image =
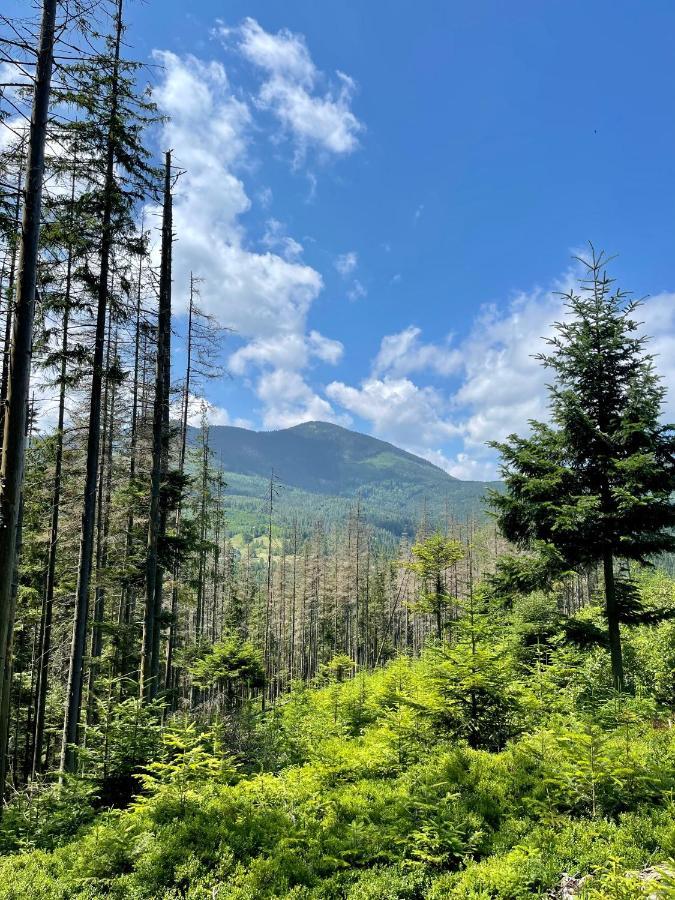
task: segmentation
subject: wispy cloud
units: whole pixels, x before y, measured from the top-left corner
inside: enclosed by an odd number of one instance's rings
[[[354,80],[343,72],[337,71],[331,85],[312,60],[304,36],[282,29],[276,33],[267,32],[254,18],[246,18],[240,26],[231,28],[221,24],[218,31],[228,46],[234,45],[240,54],[263,74],[256,100],[258,105],[272,113],[295,143],[298,159],[302,159],[309,148],[314,147],[330,154],[345,155],[354,151],[359,145],[358,136],[365,129],[350,107],[356,87]]]
[[[354,272],[358,264],[358,254],[354,251],[350,251],[337,256],[334,262],[335,268],[342,277],[347,277]]]

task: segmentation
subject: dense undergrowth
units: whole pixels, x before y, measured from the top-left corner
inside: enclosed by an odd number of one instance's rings
[[[18,795],[5,813],[0,836],[5,854],[0,863],[1,900],[88,898],[213,898],[235,900],[272,897],[424,900],[544,897],[559,884],[563,873],[589,875],[580,895],[589,898],[675,897],[672,859],[675,855],[675,622],[625,629],[625,651],[631,695],[613,694],[606,650],[598,647],[582,649],[564,640],[551,605],[536,595],[503,612],[479,597],[454,625],[446,647],[430,646],[420,660],[397,659],[373,673],[353,672],[349,659],[335,658],[316,685],[300,686],[269,711],[214,709],[202,722],[175,717],[163,728],[147,713],[139,726],[145,764],[137,767],[140,787],[127,809],[100,809],[105,778],[94,776]],[[673,582],[653,574],[641,582],[644,602],[673,603]],[[108,733],[109,742],[131,740],[129,722]],[[107,779],[114,776],[124,754],[107,756]],[[601,615],[593,607],[582,614],[589,623]],[[658,880],[640,877],[651,867],[659,870]]]

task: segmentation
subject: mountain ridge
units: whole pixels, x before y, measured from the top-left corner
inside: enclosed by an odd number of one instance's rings
[[[484,499],[488,488],[498,486],[499,482],[462,481],[452,476],[433,463],[393,444],[331,423],[314,421],[272,431],[257,431],[236,426],[210,426],[209,441],[214,461],[222,470],[226,481],[233,531],[257,533],[263,520],[262,513],[272,471],[279,480],[281,491],[277,506],[280,521],[303,521],[307,526],[318,519],[337,520],[347,517],[352,502],[359,498],[363,517],[377,528],[394,536],[414,532],[422,516],[426,516],[432,525],[441,525],[447,517],[484,519],[486,515]],[[198,440],[198,429],[192,428],[189,442]]]
[[[347,428],[338,424],[319,420],[312,420],[284,428],[264,430],[249,429],[238,426],[211,426],[211,431],[215,428],[226,430],[231,433],[235,432],[263,436],[287,434],[292,432],[303,435],[310,433],[324,432],[330,434],[349,435],[352,439],[356,436],[363,439],[373,445],[377,445],[390,450],[394,450],[397,454],[444,473],[447,477],[454,481],[460,480],[446,472],[440,467],[425,458],[404,449],[391,442]]]

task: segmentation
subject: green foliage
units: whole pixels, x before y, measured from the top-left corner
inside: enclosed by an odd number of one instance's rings
[[[672,709],[661,702],[665,663],[651,648],[667,645],[672,623],[637,626],[626,633],[628,672],[641,672],[637,697],[613,692],[607,649],[595,646],[585,650],[567,643],[545,594],[516,598],[511,609],[478,590],[464,600],[447,644],[430,646],[418,661],[401,656],[379,670],[355,672],[350,658],[336,655],[313,685],[300,684],[265,714],[246,704],[239,713],[250,732],[254,758],[238,766],[224,744],[231,739],[231,714],[203,728],[189,718],[175,717],[167,723],[156,758],[144,768],[141,792],[128,809],[94,814],[95,800],[82,782],[16,798],[6,811],[2,833],[6,856],[0,860],[0,900],[87,898],[262,900],[267,897],[306,900],[381,898],[420,900],[547,897],[566,873],[579,879],[587,897],[641,897],[647,873],[660,868],[657,896],[668,896],[668,859],[675,855],[675,730],[671,725]],[[667,588],[655,574],[640,582],[643,603],[661,602]],[[122,716],[133,722],[133,703]]]
[[[111,684],[107,699],[97,698],[97,711],[96,724],[88,726],[86,747],[83,751],[84,768],[93,778],[104,779],[112,776],[123,777],[133,774],[155,757],[159,749],[161,741],[161,724],[164,708],[161,700],[143,703],[136,697],[112,703],[111,694],[113,685]]]
[[[464,549],[460,542],[437,533],[415,544],[411,547],[412,561],[404,561],[404,567],[416,574],[421,581],[422,589],[419,605],[420,609],[431,613],[436,619],[438,641],[442,640],[444,627],[445,612],[455,598],[450,596],[447,589],[447,570],[464,557]]]
[[[234,701],[236,691],[241,688],[253,689],[261,687],[264,682],[264,671],[261,652],[249,642],[241,642],[236,636],[232,635],[209,647],[192,665],[190,669],[195,686],[203,689],[216,687],[223,691],[230,703]]]
[[[66,778],[61,786],[42,779],[33,781],[26,789],[14,793],[5,806],[0,824],[0,852],[4,854],[36,848],[51,849],[73,837],[81,827],[94,819],[97,796],[95,785],[92,781],[79,778]]]
[[[147,795],[137,802],[142,806],[148,803],[148,796],[170,806],[175,802],[178,806],[180,816],[184,814],[187,802],[194,795],[195,787],[207,783],[229,782],[234,776],[236,767],[229,757],[224,753],[215,734],[211,732],[200,732],[195,722],[185,719],[173,721],[162,737],[164,752],[161,758],[149,764],[141,776],[141,781]]]
[[[428,657],[431,692],[427,693],[422,703],[431,713],[435,721],[448,730],[455,738],[466,739],[472,748],[501,749],[516,730],[515,722],[518,712],[518,684],[514,678],[511,646],[502,638],[491,607],[481,593],[473,593],[459,605],[459,617],[454,624],[452,642],[431,650]]]
[[[672,426],[660,422],[665,391],[645,350],[646,338],[638,334],[639,324],[633,315],[637,306],[624,292],[615,289],[605,270],[606,258],[593,252],[579,295],[572,290],[564,297],[569,317],[555,326],[556,334],[549,341],[550,353],[538,355],[544,366],[553,370],[554,382],[549,388],[551,424],[532,422],[529,438],[512,435],[504,442],[491,444],[501,452],[506,492],[491,494],[503,534],[522,549],[539,550],[540,564],[527,567],[503,564],[496,581],[522,588],[529,578],[531,588],[544,589],[564,571],[602,562],[604,570],[605,608],[615,684],[621,689],[625,687],[619,622],[642,620],[631,580],[615,581],[614,557],[647,562],[653,555],[675,549],[675,505],[672,499],[675,486],[675,435]]]

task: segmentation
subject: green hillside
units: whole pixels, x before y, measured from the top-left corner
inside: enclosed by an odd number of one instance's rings
[[[443,521],[447,513],[456,519],[482,518],[486,515],[483,501],[487,488],[498,483],[460,481],[426,460],[383,441],[326,422],[310,422],[279,431],[259,432],[228,426],[215,426],[210,429],[209,442],[215,459],[223,468],[227,482],[230,527],[234,531],[248,530],[252,533],[262,525],[261,514],[272,470],[279,480],[278,522],[296,520],[302,524],[311,524],[318,518],[329,521],[345,518],[355,499],[360,496],[363,517],[375,527],[396,536],[415,529],[424,514],[430,522]],[[192,430],[191,441],[197,440],[197,430]]]

